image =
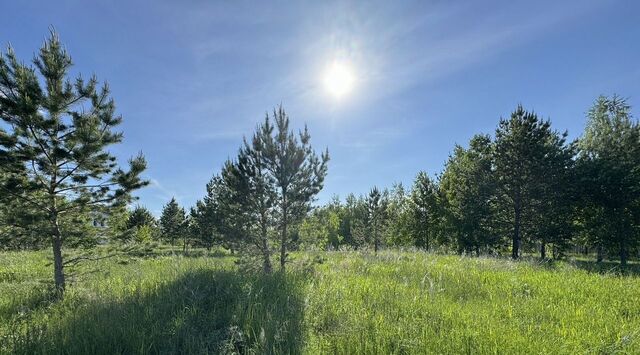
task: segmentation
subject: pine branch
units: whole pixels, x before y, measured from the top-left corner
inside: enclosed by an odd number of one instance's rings
[[[23,200],[47,212],[48,212],[52,211],[45,205],[43,205],[37,202],[32,199],[22,195],[14,192],[1,185],[0,184],[0,189],[4,190],[5,191],[15,197]]]

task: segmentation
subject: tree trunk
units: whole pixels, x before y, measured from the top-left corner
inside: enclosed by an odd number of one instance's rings
[[[58,220],[57,213],[52,213],[51,220],[53,231],[52,240],[52,244],[54,260],[54,275],[55,289],[61,299],[64,294],[66,283],[65,284],[64,266],[62,252],[62,239],[59,226]]]
[[[476,255],[478,257],[480,257],[480,247],[478,246],[475,247]]]
[[[622,266],[626,266],[627,264],[628,256],[628,252],[626,247],[626,243],[623,241],[621,242],[620,251],[620,262]]]
[[[286,190],[283,190],[283,203],[282,210],[283,214],[281,242],[280,262],[281,270],[283,271],[285,270],[286,256],[287,227],[288,222],[287,209],[286,194]]]
[[[428,253],[430,246],[430,239],[428,234],[425,239],[425,249]]]
[[[270,259],[270,255],[267,243],[267,240],[264,238],[262,238],[263,252],[263,271],[268,274],[272,272],[272,267]]]
[[[520,222],[521,224],[520,217],[521,213],[519,203],[517,202],[515,207],[514,226],[512,245],[512,259],[518,259],[520,255],[519,251],[520,247]]]
[[[261,213],[261,240],[262,244],[263,264],[263,271],[268,274],[272,272],[272,267],[270,257],[270,252],[267,239],[268,235],[267,226],[267,221],[266,212],[263,210]]]
[[[540,256],[542,260],[546,259],[546,244],[543,242],[541,242],[540,249]]]
[[[603,260],[603,249],[601,245],[597,245],[596,249],[597,253],[597,263],[601,263]]]
[[[379,249],[379,241],[377,236],[377,232],[374,229],[374,252],[376,255]]]

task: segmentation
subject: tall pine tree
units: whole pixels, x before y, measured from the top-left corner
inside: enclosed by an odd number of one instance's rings
[[[547,170],[550,166],[549,155],[560,154],[551,150],[555,148],[560,149],[564,144],[564,138],[557,138],[557,133],[552,131],[550,122],[539,119],[535,113],[525,111],[522,106],[518,106],[509,119],[501,119],[496,131],[495,144],[495,172],[497,187],[497,217],[503,230],[511,235],[512,253],[512,258],[517,259],[521,254],[522,241],[526,238],[532,240],[540,236],[539,216],[546,207],[545,202],[550,192],[549,185],[556,177],[551,175]]]
[[[630,253],[637,248],[640,241],[638,229],[640,225],[640,125],[631,116],[630,107],[625,100],[617,96],[609,97],[600,96],[588,113],[587,127],[579,142],[579,172],[584,187],[585,201],[582,212],[590,241],[599,251],[605,249],[618,255],[622,265],[627,263]],[[599,261],[602,257],[602,252],[599,252]]]

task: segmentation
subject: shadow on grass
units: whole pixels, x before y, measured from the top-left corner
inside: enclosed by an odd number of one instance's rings
[[[188,273],[168,284],[136,293],[124,299],[112,300],[107,299],[64,301],[44,324],[26,331],[13,349],[17,353],[117,354],[151,353],[300,353],[302,344],[303,299],[302,290],[304,280],[301,274],[250,275],[226,270],[199,270]]]
[[[640,276],[640,263],[630,263],[623,267],[619,262],[613,261],[603,261],[599,263],[595,261],[587,260],[574,260],[570,263],[578,268],[586,271],[591,272],[602,274],[611,274],[629,276]]]
[[[8,322],[17,314],[27,315],[27,314],[49,306],[53,304],[58,300],[57,295],[53,286],[46,282],[42,282],[38,287],[30,287],[24,290],[15,289],[3,290],[7,293],[4,295],[0,294],[0,298],[4,298],[6,300],[0,306],[0,322]]]

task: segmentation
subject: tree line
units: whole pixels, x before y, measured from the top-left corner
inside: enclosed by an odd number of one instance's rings
[[[264,176],[259,159],[265,150],[262,142],[270,133],[269,120],[257,129],[252,141],[245,141],[236,162],[227,162],[208,184],[206,196],[183,218],[186,232],[194,245],[223,245],[233,250],[252,249],[264,257],[264,270],[270,270],[270,246],[288,244],[289,248],[350,249],[372,248],[375,252],[384,247],[406,247],[474,255],[509,255],[516,260],[525,253],[539,255],[542,259],[563,257],[570,252],[595,253],[597,260],[616,258],[623,264],[638,253],[640,238],[640,127],[631,114],[631,109],[624,98],[600,96],[588,111],[586,129],[579,138],[568,142],[567,133],[554,130],[549,120],[540,119],[537,114],[518,106],[509,117],[500,119],[493,136],[482,134],[474,135],[466,146],[456,145],[440,173],[433,177],[420,171],[409,189],[398,183],[384,190],[374,186],[367,195],[349,194],[344,201],[336,196],[325,204],[311,209],[308,198],[303,199],[305,206],[291,221],[286,239],[276,237],[277,228],[282,228],[282,209],[273,209],[283,197],[277,193],[272,175]],[[162,212],[172,211],[173,200]],[[273,116],[285,115],[279,111]]]
[[[375,187],[365,196],[349,195],[343,203],[337,198],[314,211],[303,222],[299,232],[301,240],[323,248],[368,247],[378,250],[380,245],[438,250],[469,254],[510,254],[515,260],[525,253],[539,253],[540,258],[560,258],[570,251],[595,252],[598,262],[607,256],[626,264],[630,256],[637,255],[640,233],[640,127],[631,114],[631,109],[624,98],[600,96],[588,111],[585,132],[577,139],[568,143],[567,133],[553,130],[550,122],[520,106],[507,118],[500,119],[493,137],[483,134],[473,136],[465,147],[456,144],[442,171],[434,179],[424,172],[419,172],[409,190],[400,183],[382,191]]]

